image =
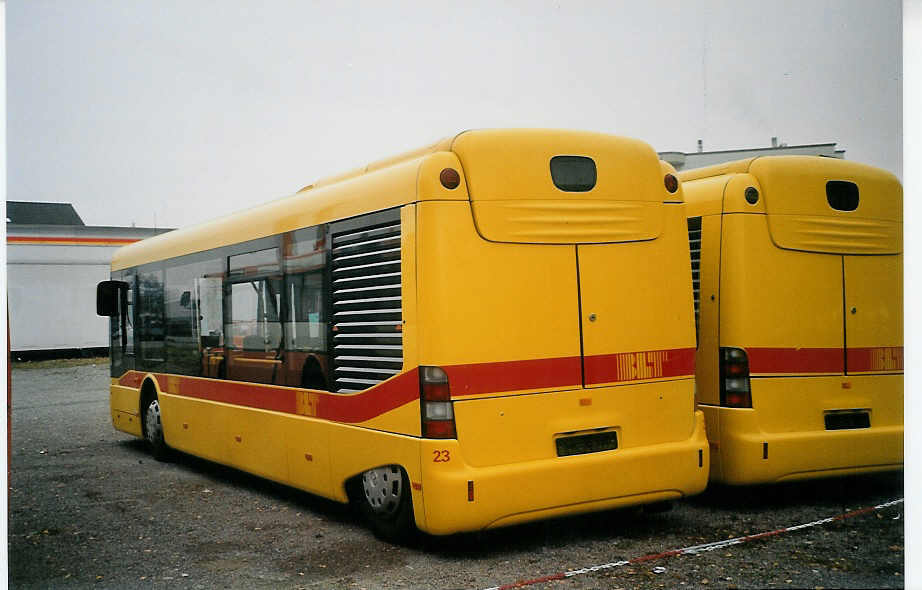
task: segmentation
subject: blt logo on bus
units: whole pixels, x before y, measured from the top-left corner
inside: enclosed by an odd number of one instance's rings
[[[663,351],[648,351],[644,352],[619,353],[616,358],[617,372],[617,381],[642,380],[663,377],[663,365],[668,359],[668,353]]]

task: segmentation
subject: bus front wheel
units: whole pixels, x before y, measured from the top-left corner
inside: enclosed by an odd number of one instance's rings
[[[150,447],[154,458],[159,461],[164,461],[168,459],[168,455],[169,449],[165,442],[163,432],[160,405],[157,397],[153,396],[148,401],[144,413],[143,427],[145,439]]]
[[[356,492],[356,500],[359,504],[364,515],[370,522],[375,533],[380,537],[388,541],[401,542],[409,540],[415,529],[408,477],[402,468],[396,465],[389,465],[364,471],[358,479]]]

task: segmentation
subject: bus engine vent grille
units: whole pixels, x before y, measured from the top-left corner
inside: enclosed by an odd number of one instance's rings
[[[332,339],[332,366],[334,391],[344,393],[361,391],[378,384],[399,373],[403,365],[401,277],[401,231],[398,211],[389,211],[355,219],[349,224],[337,224],[332,227]],[[368,226],[359,225],[367,220]]]
[[[700,303],[700,263],[702,232],[702,219],[699,215],[698,217],[691,217],[687,219],[689,243],[690,249],[691,267],[696,331],[698,334]]]

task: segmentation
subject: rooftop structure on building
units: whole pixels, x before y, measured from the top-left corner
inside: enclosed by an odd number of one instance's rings
[[[81,226],[85,225],[71,204],[65,203],[26,202],[18,201],[7,201],[6,206],[7,223],[18,224],[67,225],[74,225]]]
[[[703,140],[698,139],[698,151],[689,153],[677,151],[667,151],[659,152],[660,158],[679,170],[696,168],[759,156],[794,155],[808,155],[844,159],[845,150],[836,148],[836,142],[794,145],[779,142],[777,137],[771,137],[771,146],[758,148],[747,148],[712,151],[703,151]]]

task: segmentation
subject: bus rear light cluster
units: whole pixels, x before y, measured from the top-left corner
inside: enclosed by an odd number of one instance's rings
[[[721,406],[739,408],[752,408],[749,373],[748,358],[745,350],[738,348],[720,347],[720,400]]]
[[[456,431],[448,377],[444,370],[436,366],[421,366],[420,371],[420,384],[422,427],[422,437],[429,438],[447,439],[456,437]]]

